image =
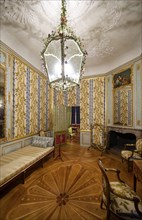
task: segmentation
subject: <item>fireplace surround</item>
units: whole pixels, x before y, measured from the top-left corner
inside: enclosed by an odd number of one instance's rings
[[[124,144],[129,143],[136,143],[136,139],[140,138],[141,136],[142,138],[142,130],[135,129],[129,128],[119,127],[109,126],[108,129],[108,143],[107,148],[109,149],[115,147],[119,147],[117,148],[123,149],[124,145]]]

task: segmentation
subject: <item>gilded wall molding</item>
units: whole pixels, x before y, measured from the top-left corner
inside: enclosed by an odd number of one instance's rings
[[[90,129],[89,122],[89,111],[88,113],[89,105],[89,81],[88,79],[86,80],[82,80],[81,83],[80,92],[81,90],[80,99],[80,119],[81,123],[80,128],[82,130],[88,130]]]
[[[121,65],[116,68],[115,68],[112,70],[106,73],[106,75],[108,75],[112,74],[113,76],[114,73],[121,72],[122,69],[122,71],[130,67],[133,67],[134,64],[142,58],[142,55],[141,55],[139,56],[138,56],[135,58]]]
[[[6,60],[6,56],[4,56],[4,62],[2,62],[2,65],[0,62],[0,68],[2,72],[0,73],[3,73],[3,77],[5,77],[3,79],[4,81],[1,86],[4,88],[4,100],[3,98],[4,104],[3,102],[1,103],[4,108],[4,112],[3,119],[4,123],[3,124],[3,133],[1,130],[1,134],[3,134],[1,138],[0,137],[0,142],[5,141],[6,141],[7,137],[6,139],[6,130],[7,132],[6,128],[7,120],[6,116],[7,112],[7,108],[6,101],[7,94],[6,90],[7,92],[6,85],[7,78],[6,75],[6,65],[5,67]]]
[[[21,136],[26,136],[26,129],[25,131],[26,125],[26,107],[25,109],[26,103],[26,69],[26,65],[19,60],[20,59],[15,59],[15,63],[14,84],[15,84],[14,91],[14,98],[15,96],[14,105],[14,113],[15,111],[14,118],[14,138],[23,137]]]
[[[133,59],[115,68],[107,72],[100,74],[98,74],[94,76],[95,75],[83,76],[82,79],[93,79],[99,77],[103,77],[113,74],[115,72],[120,72],[120,70],[124,68],[125,69],[128,67],[126,66],[131,66],[135,64],[135,62],[140,61],[138,60],[142,59],[142,54]]]
[[[41,86],[42,90],[41,88],[41,93],[40,97],[41,101],[40,113],[41,117],[40,115],[41,121],[40,126],[40,130],[44,130],[45,132],[46,128],[46,80],[47,79],[43,78],[41,80]]]
[[[38,78],[38,73],[37,73],[32,69],[31,68],[30,87],[31,87],[30,94],[30,103],[31,101],[30,106],[30,133],[33,134],[38,132],[37,129],[37,112],[38,108],[37,106],[38,100],[37,96],[38,96],[37,92],[38,90],[38,86],[37,88],[38,84],[37,82]]]

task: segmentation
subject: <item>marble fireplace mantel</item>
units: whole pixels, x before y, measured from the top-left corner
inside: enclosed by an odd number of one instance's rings
[[[137,140],[137,138],[141,138],[142,136],[142,130],[138,129],[122,127],[109,126],[107,127],[108,129],[108,133],[110,131],[114,131],[120,133],[128,133],[135,134],[136,138]]]

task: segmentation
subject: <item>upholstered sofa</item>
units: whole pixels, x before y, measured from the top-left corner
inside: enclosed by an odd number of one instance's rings
[[[29,139],[21,140],[1,145],[0,167],[0,192],[4,192],[2,191],[13,181],[18,179],[24,183],[25,178],[27,171],[29,171],[34,165],[39,164],[43,167],[43,163],[45,159],[49,154],[53,153],[53,157],[54,155],[54,150],[53,141],[54,141],[52,137],[46,137],[34,136]],[[7,154],[6,149],[6,147],[8,152]]]

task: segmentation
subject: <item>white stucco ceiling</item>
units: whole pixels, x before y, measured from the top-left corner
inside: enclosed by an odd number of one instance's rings
[[[88,53],[86,65],[85,75],[96,75],[105,73],[139,56],[142,52],[142,0],[67,0],[67,11],[68,25],[72,28],[76,35],[80,37],[83,40],[85,48]],[[55,30],[60,21],[60,15],[61,1],[59,0],[0,0],[1,12],[1,40],[22,56],[38,69],[42,70],[40,58],[40,53],[43,48],[43,39],[53,30]]]

